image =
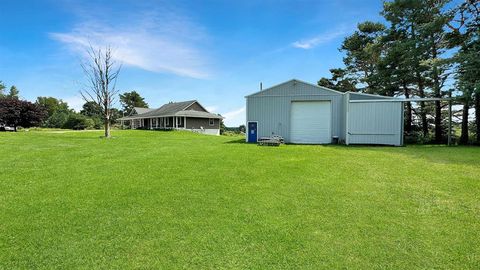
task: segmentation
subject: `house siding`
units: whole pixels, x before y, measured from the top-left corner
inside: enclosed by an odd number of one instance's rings
[[[206,111],[203,107],[196,102],[195,102],[185,109],[186,110],[202,111]]]
[[[220,120],[218,119],[214,119],[214,126],[210,126],[209,123],[209,119],[203,118],[195,118],[187,117],[186,122],[186,129],[199,129],[202,127],[205,129],[219,129],[220,127],[219,122],[220,124]]]

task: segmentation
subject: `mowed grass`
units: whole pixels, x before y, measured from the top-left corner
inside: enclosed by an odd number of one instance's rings
[[[480,148],[446,147],[442,146],[364,147],[283,145],[279,147],[262,147],[243,143],[243,137],[219,137],[179,132],[133,131],[113,131],[113,139],[100,139],[101,132],[25,132],[0,134],[0,269],[178,269],[320,269],[344,268],[365,269],[417,269],[421,268],[480,269]]]

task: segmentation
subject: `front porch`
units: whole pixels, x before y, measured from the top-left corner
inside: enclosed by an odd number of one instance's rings
[[[127,122],[130,129],[186,129],[186,124],[187,118],[183,116],[179,117],[180,116],[171,116],[167,117],[143,118],[127,120],[120,120],[123,128]]]

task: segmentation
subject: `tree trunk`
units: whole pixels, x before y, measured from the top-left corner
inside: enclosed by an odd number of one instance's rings
[[[480,144],[480,92],[476,91],[474,98],[475,96],[475,106],[474,104],[475,110],[475,115],[476,133],[476,143],[479,144]]]
[[[405,125],[405,133],[407,134],[411,134],[412,132],[412,107],[411,102],[406,102],[406,106]],[[405,82],[403,82],[403,86],[405,98],[408,99],[410,98],[410,92]]]
[[[461,130],[461,134],[459,143],[462,144],[468,144],[468,136],[469,138],[468,130],[468,126],[469,106],[469,100],[466,100],[463,106],[462,117]]]
[[[425,102],[421,101],[420,104],[420,114],[422,126],[422,132],[424,137],[428,137],[428,125],[426,111],[425,106]],[[425,98],[425,96],[423,80],[421,77],[420,72],[416,71],[416,74],[419,92],[419,97],[421,98]]]
[[[104,115],[105,113],[104,126],[104,134],[106,138],[110,138],[110,112],[108,108],[108,103],[106,106],[105,104]]]
[[[443,131],[442,122],[441,105],[440,101],[435,101],[435,142],[438,143],[442,143],[443,141]]]
[[[420,61],[418,60],[416,52],[414,52],[415,68],[414,66],[415,71],[415,75],[417,82],[418,86],[419,96],[421,98],[425,98],[424,83],[421,75],[419,69],[419,65]],[[423,136],[426,137],[428,136],[428,125],[426,112],[425,108],[425,104],[422,100],[420,103],[420,113],[422,128]],[[411,26],[411,38],[416,40],[417,36],[414,23],[411,23],[410,28]],[[414,49],[417,50],[417,46],[415,45]]]
[[[12,126],[14,127],[14,132],[17,132],[17,126],[16,125]]]
[[[434,119],[435,125],[435,143],[442,143],[443,139],[442,117],[441,108],[441,102],[439,101],[435,101],[435,115]],[[441,94],[440,83],[439,79],[438,68],[434,65],[432,70],[434,97],[437,98],[441,98]],[[431,37],[432,51],[432,58],[435,59],[437,58],[437,49],[435,41],[433,36]]]
[[[108,120],[105,120],[104,125],[104,134],[106,138],[110,138],[110,124]]]

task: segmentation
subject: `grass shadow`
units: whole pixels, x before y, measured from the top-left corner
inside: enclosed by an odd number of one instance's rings
[[[229,141],[223,143],[227,144],[247,144],[247,143],[244,138],[240,139],[236,139]]]
[[[480,148],[468,146],[457,146],[435,145],[406,145],[399,147],[393,147],[389,146],[385,147],[375,147],[361,146],[349,147],[351,150],[361,152],[379,152],[391,154],[399,154],[405,156],[409,156],[411,160],[422,160],[439,164],[446,164],[467,165],[476,166],[480,165]]]

